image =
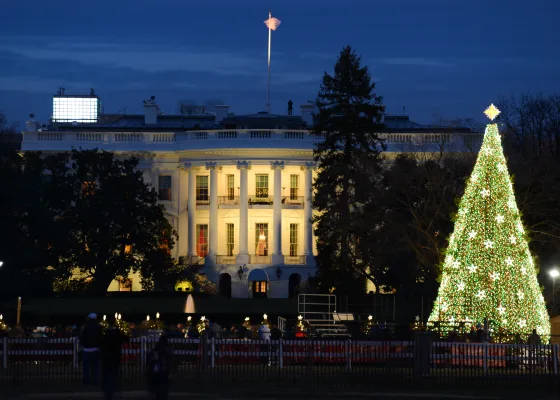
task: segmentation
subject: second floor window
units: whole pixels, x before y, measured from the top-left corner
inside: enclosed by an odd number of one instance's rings
[[[234,224],[232,223],[227,223],[226,226],[226,248],[227,256],[233,256],[235,240],[234,228]]]
[[[158,188],[159,200],[169,201],[171,200],[172,192],[172,177],[169,175],[160,175],[158,181]]]
[[[256,177],[256,193],[255,193],[257,198],[265,198],[269,196],[268,187],[268,175],[262,174],[258,174],[254,177]]]
[[[297,200],[297,198],[299,194],[299,175],[290,175],[290,200]]]
[[[204,175],[205,176],[196,176],[196,200],[202,201],[206,201],[209,199],[208,176]]]
[[[268,256],[268,224],[264,223],[257,223],[255,226],[255,255],[260,256]]]
[[[235,183],[234,176],[233,174],[230,174],[226,175],[226,180],[227,194],[228,200],[234,200],[235,194]]]
[[[298,254],[298,231],[299,225],[297,224],[290,224],[290,246],[289,250],[290,252],[290,256],[297,256]]]

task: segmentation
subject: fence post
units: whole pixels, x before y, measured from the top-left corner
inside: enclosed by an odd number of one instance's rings
[[[215,340],[213,337],[211,340],[211,368],[214,368],[215,366]]]
[[[281,337],[279,340],[278,354],[279,362],[279,368],[283,368],[283,340]]]
[[[483,344],[483,365],[484,373],[487,374],[488,370],[488,344],[489,343],[485,342]]]
[[[414,372],[417,377],[429,376],[430,372],[430,366],[432,355],[432,332],[416,332],[414,339]]]
[[[3,343],[2,347],[3,349],[2,353],[3,357],[3,362],[2,360],[3,368],[5,369],[7,368],[8,356],[8,350],[7,341],[7,337],[4,337],[3,339]]]
[[[350,371],[351,371],[352,367],[351,358],[351,341],[350,339],[346,341],[346,348],[347,370]]]
[[[72,339],[73,357],[73,366],[76,370],[78,368],[79,360],[79,338],[76,337]]]
[[[553,347],[553,365],[554,375],[558,375],[558,362],[559,352],[558,350],[559,346],[558,344],[554,344]]]
[[[144,369],[146,362],[146,337],[144,336],[143,335],[140,339],[140,368],[141,370]]]

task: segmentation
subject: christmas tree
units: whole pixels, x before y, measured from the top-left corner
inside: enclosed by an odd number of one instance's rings
[[[511,339],[518,335],[524,336],[534,329],[545,339],[550,336],[550,324],[543,297],[537,280],[536,271],[525,235],[501,143],[501,139],[497,124],[492,123],[487,125],[483,142],[473,171],[466,185],[465,192],[460,202],[454,231],[451,237],[444,262],[442,279],[437,298],[429,322],[454,325],[464,321],[468,324],[481,323],[487,318],[495,331]],[[500,112],[493,104],[484,112],[490,119],[494,119]]]

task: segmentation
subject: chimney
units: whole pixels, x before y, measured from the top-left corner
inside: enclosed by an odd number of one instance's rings
[[[306,123],[307,127],[313,125],[313,113],[315,110],[315,105],[310,101],[309,101],[304,104],[300,106],[301,112],[301,116],[302,120]]]
[[[225,117],[226,118],[229,114],[229,105],[216,105],[215,107],[216,121],[217,123],[221,123]]]
[[[30,120],[26,122],[26,131],[29,132],[37,132],[39,128],[40,124],[38,122],[34,121],[34,114],[32,113],[28,116],[30,116]]]
[[[144,112],[145,120],[145,125],[156,125],[157,123],[157,117],[159,109],[155,101],[155,96],[150,96],[152,97],[148,100],[144,100],[143,103]]]

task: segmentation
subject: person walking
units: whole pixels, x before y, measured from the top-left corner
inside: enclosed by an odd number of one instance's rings
[[[271,331],[267,324],[264,321],[258,329],[258,335],[261,342],[260,348],[261,358],[261,364],[271,366],[270,353],[270,349]]]
[[[82,348],[83,374],[83,384],[87,385],[91,384],[95,385],[99,385],[99,375],[100,353],[102,335],[103,335],[101,326],[97,320],[97,316],[94,312],[88,315],[86,324],[83,329],[80,336],[79,341]]]
[[[173,356],[171,348],[168,345],[167,336],[161,335],[154,349],[149,353],[147,363],[147,373],[148,385],[150,392],[154,395],[156,400],[167,400],[169,391],[169,377],[171,370],[173,367]]]
[[[105,400],[112,400],[115,392],[119,389],[120,367],[122,355],[122,344],[128,341],[128,337],[123,334],[120,330],[113,326],[112,325],[105,333],[102,338],[101,345],[101,362],[102,388],[105,395]]]

